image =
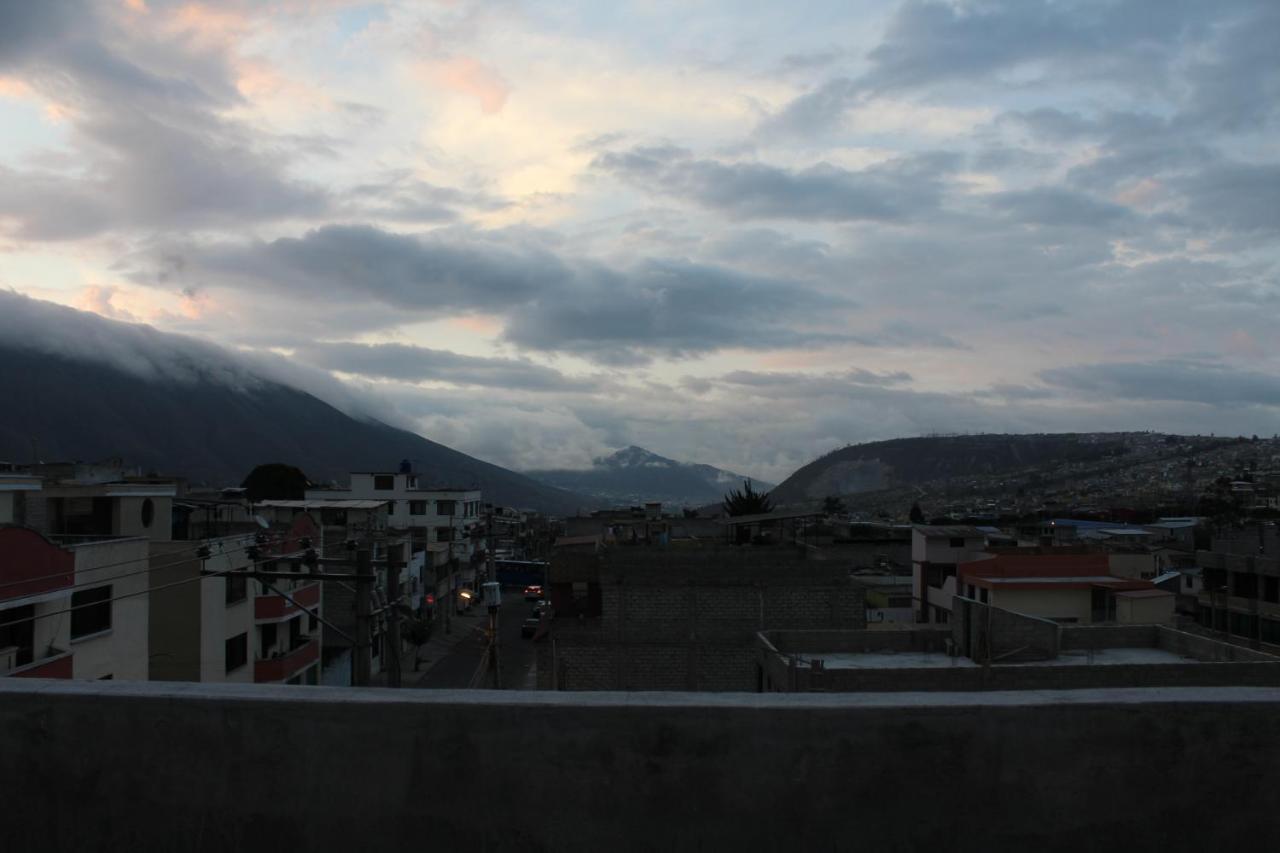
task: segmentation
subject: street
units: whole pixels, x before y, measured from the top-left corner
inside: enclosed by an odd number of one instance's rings
[[[433,689],[463,689],[469,686],[483,658],[485,645],[484,630],[487,624],[488,614],[482,607],[476,606],[471,614],[453,617],[451,635],[459,638],[456,645],[415,683],[406,677],[405,686]],[[501,663],[502,687],[506,689],[534,689],[533,669],[535,660],[534,641],[521,637],[521,623],[531,614],[532,602],[526,602],[520,590],[503,592],[503,605],[499,614],[499,659]],[[484,688],[493,687],[488,675],[478,685]]]

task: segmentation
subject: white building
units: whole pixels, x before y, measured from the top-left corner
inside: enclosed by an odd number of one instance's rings
[[[919,623],[945,623],[949,620],[952,598],[956,593],[957,564],[975,559],[985,554],[986,534],[976,527],[957,525],[936,526],[926,525],[914,525],[912,531],[912,605]]]

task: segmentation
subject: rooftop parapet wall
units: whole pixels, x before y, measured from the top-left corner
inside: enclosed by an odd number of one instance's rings
[[[1254,848],[1259,839],[1280,837],[1280,811],[1260,807],[1254,792],[1280,788],[1280,765],[1265,758],[1280,753],[1280,689],[1078,691],[1057,693],[720,697],[684,694],[546,694],[356,690],[295,687],[24,682],[0,684],[0,774],[7,811],[6,842],[13,850],[299,849],[313,851],[449,849],[590,851],[812,849],[925,850],[1035,849],[1048,852],[1106,849],[1178,851]]]

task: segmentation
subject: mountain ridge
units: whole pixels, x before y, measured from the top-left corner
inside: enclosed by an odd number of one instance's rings
[[[772,488],[770,484],[703,463],[682,462],[662,456],[637,445],[630,445],[608,455],[595,458],[590,469],[540,469],[524,471],[527,475],[545,483],[614,503],[634,503],[650,500],[679,505],[696,506],[719,501],[728,490],[739,486],[747,478],[761,488]]]
[[[147,378],[107,365],[0,343],[0,389],[7,399],[19,402],[0,413],[0,458],[19,463],[32,458],[93,460],[120,457],[129,464],[216,485],[238,484],[257,463],[282,462],[299,466],[314,482],[344,481],[353,470],[394,470],[402,459],[413,461],[429,485],[480,485],[487,500],[559,514],[571,512],[589,501],[380,421],[353,417],[307,392],[261,376],[239,388],[197,374],[185,381],[169,378]]]

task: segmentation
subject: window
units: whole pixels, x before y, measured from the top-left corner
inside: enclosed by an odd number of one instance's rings
[[[1264,583],[1263,594],[1264,601],[1271,603],[1280,603],[1280,577],[1274,577],[1268,576],[1263,578]]]
[[[1280,621],[1265,618],[1261,620],[1261,641],[1272,644],[1280,644]]]
[[[247,631],[226,640],[224,645],[225,667],[225,673],[230,673],[246,664],[248,659]]]
[[[18,647],[16,666],[22,666],[33,662],[34,630],[34,604],[0,611],[0,648]]]
[[[949,547],[954,548],[963,548],[965,544],[965,541],[963,537],[953,537],[949,539]]]
[[[456,501],[452,500],[437,500],[436,514],[440,516],[454,516],[456,511]]]
[[[979,588],[979,601],[982,603],[988,603],[989,599],[989,590],[985,588]]]
[[[438,542],[449,542],[454,541],[454,529],[450,527],[436,527],[436,537]]]
[[[942,587],[947,578],[955,576],[957,567],[953,564],[925,564],[926,568],[925,572],[927,584],[934,587]]]
[[[374,475],[374,489],[378,491],[394,491],[394,475]]]
[[[72,640],[111,629],[111,593],[112,587],[108,586],[73,593],[71,600],[72,611],[70,633]]]
[[[262,657],[268,658],[276,645],[278,632],[276,623],[262,625],[259,629]]]
[[[375,659],[379,658],[382,644],[382,637],[380,634],[372,638],[370,652],[371,659]]]
[[[140,517],[143,528],[150,528],[154,518],[154,504],[151,498],[145,498],[142,503]]]
[[[233,573],[225,576],[225,605],[231,605],[246,600],[247,596],[247,578],[241,574]]]
[[[417,516],[427,515],[427,501],[423,500],[409,501],[409,509],[410,515]]]
[[[308,615],[308,633],[314,633],[320,624],[318,618],[313,612]]]
[[[1239,636],[1251,638],[1256,636],[1258,625],[1257,617],[1250,614],[1246,614],[1231,612],[1229,616],[1229,633]]]
[[[1194,584],[1193,577],[1190,575],[1185,575],[1183,581],[1184,579],[1184,588],[1188,590],[1192,588]]]
[[[1232,574],[1233,587],[1232,592],[1234,596],[1252,599],[1257,598],[1258,590],[1258,576],[1254,574],[1236,572]]]
[[[299,616],[288,621],[289,631],[289,650],[297,649],[302,643],[303,630],[302,632],[303,617]]]

